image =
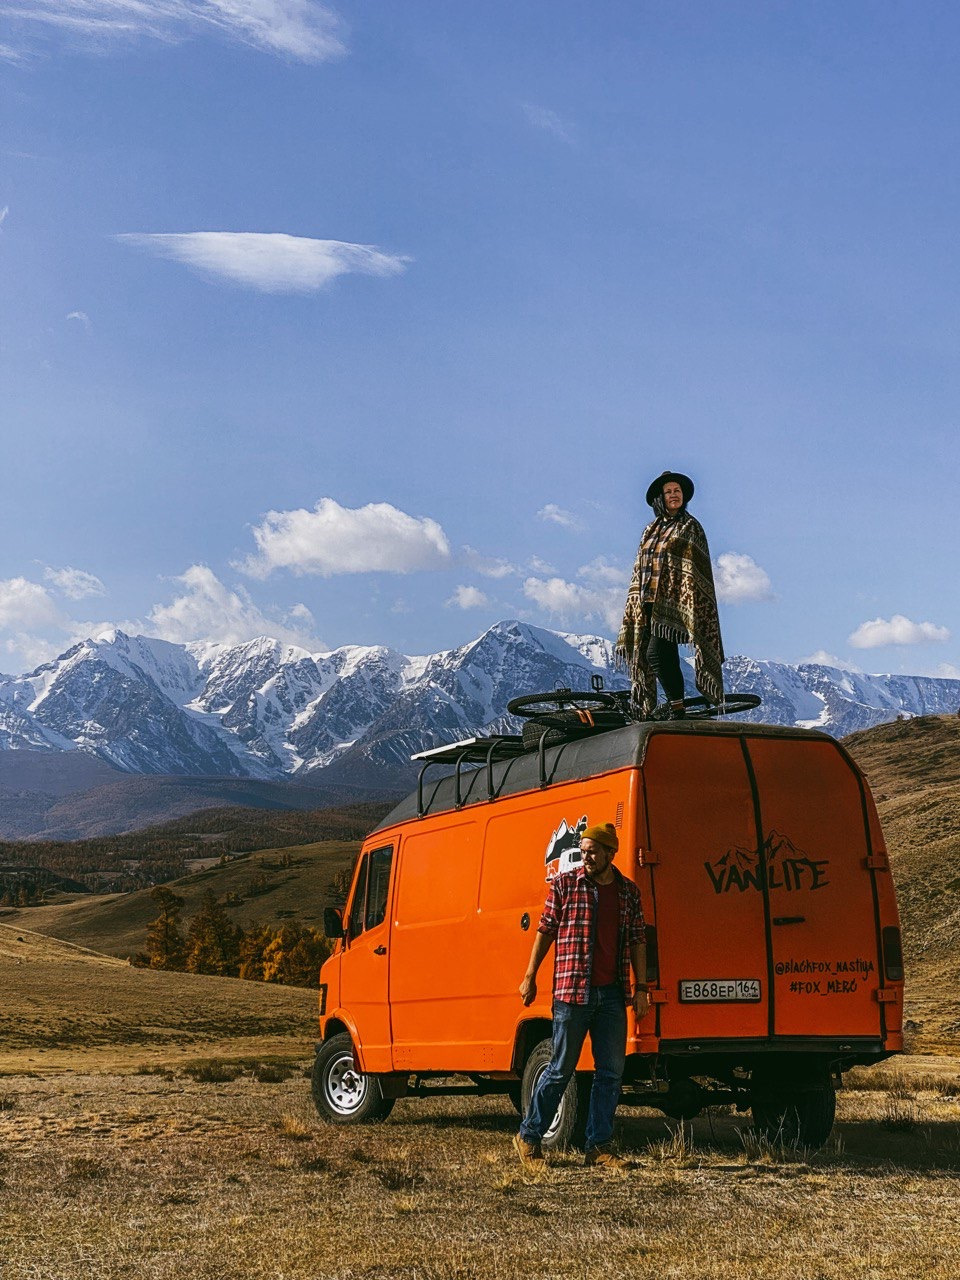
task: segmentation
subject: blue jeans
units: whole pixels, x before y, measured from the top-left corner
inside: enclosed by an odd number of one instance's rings
[[[613,1135],[614,1117],[619,1100],[625,1064],[627,1019],[623,989],[616,985],[590,989],[587,1004],[575,1004],[553,999],[553,1041],[551,1061],[538,1080],[528,1111],[520,1127],[520,1134],[527,1142],[539,1142],[552,1123],[561,1100],[578,1062],[586,1036],[589,1031],[595,1067],[590,1095],[585,1144],[587,1150],[610,1141]]]

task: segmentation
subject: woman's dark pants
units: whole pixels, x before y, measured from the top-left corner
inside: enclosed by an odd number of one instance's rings
[[[527,1113],[520,1127],[520,1135],[528,1142],[539,1142],[552,1124],[561,1100],[578,1062],[586,1036],[589,1031],[595,1067],[588,1111],[585,1146],[587,1151],[611,1141],[625,1063],[627,1022],[623,989],[619,984],[591,988],[586,1005],[553,1000],[553,1041],[551,1062],[540,1076]]]
[[[655,636],[651,636],[647,650],[647,660],[669,701],[678,701],[684,699],[684,684],[679,654],[679,648],[677,644]]]

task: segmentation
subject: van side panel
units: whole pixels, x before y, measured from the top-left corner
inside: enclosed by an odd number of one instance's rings
[[[478,995],[470,978],[475,941],[476,891],[481,855],[482,825],[472,813],[445,814],[412,827],[404,837],[395,886],[393,920],[389,955],[393,1037],[393,1063],[395,1070],[453,1069],[465,1066],[463,1049],[473,1041],[473,1006]]]
[[[868,835],[859,778],[842,753],[831,742],[749,738],[745,739],[759,792],[770,907],[775,999],[774,1034],[789,1036],[880,1036],[882,1010],[876,994],[882,983],[880,947],[872,879],[876,873],[868,866]]]
[[[668,1040],[697,1040],[707,1037],[762,1037],[768,1034],[768,974],[763,896],[756,881],[756,825],[750,780],[739,738],[706,738],[664,732],[650,735],[643,771],[648,823],[642,862],[650,867],[656,911],[660,974],[659,1035]],[[714,998],[737,982],[750,982],[736,1000]]]
[[[395,1069],[409,1071],[510,1071],[517,1025],[526,1019],[551,1017],[552,952],[538,974],[538,1000],[525,1010],[518,992],[548,888],[547,850],[558,831],[567,863],[577,865],[577,826],[620,819],[621,853],[617,865],[629,876],[635,840],[629,797],[629,770],[605,777],[505,798],[494,805],[472,805],[460,812],[425,819],[404,836],[391,942],[391,991]]]

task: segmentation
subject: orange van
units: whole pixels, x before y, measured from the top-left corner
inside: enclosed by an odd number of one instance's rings
[[[385,1118],[398,1098],[453,1093],[507,1093],[522,1110],[550,1056],[551,1004],[547,972],[536,1003],[525,1009],[517,993],[551,876],[579,861],[579,833],[592,823],[614,822],[620,839],[616,866],[640,888],[646,921],[650,1011],[638,1024],[630,1009],[623,1104],[654,1106],[674,1117],[693,1118],[705,1105],[726,1104],[752,1111],[755,1128],[771,1138],[818,1147],[832,1130],[836,1087],[848,1067],[876,1062],[902,1049],[903,967],[898,914],[885,844],[867,782],[844,748],[824,732],[708,720],[632,723],[604,731],[587,715],[577,737],[543,731],[532,749],[519,738],[479,738],[424,754],[419,786],[363,843],[344,913],[327,909],[327,929],[339,941],[320,973],[320,1040],[313,1074],[313,1094],[320,1115],[337,1124]],[[575,1142],[591,1063],[586,1050],[545,1146]],[[447,765],[447,776],[430,775],[434,764]]]

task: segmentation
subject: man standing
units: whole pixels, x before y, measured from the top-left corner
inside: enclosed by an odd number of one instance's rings
[[[540,1077],[514,1145],[524,1164],[543,1160],[541,1139],[552,1123],[589,1031],[595,1067],[587,1120],[585,1163],[616,1167],[621,1163],[611,1147],[615,1111],[619,1100],[626,1050],[626,1004],[630,987],[628,957],[634,976],[633,1007],[639,1020],[650,1007],[645,986],[645,936],[639,890],[612,865],[619,843],[613,824],[589,826],[580,840],[582,866],[556,876],[551,885],[520,991],[525,1007],[537,997],[536,974],[552,943],[556,942],[553,1002],[553,1049],[551,1061]]]

